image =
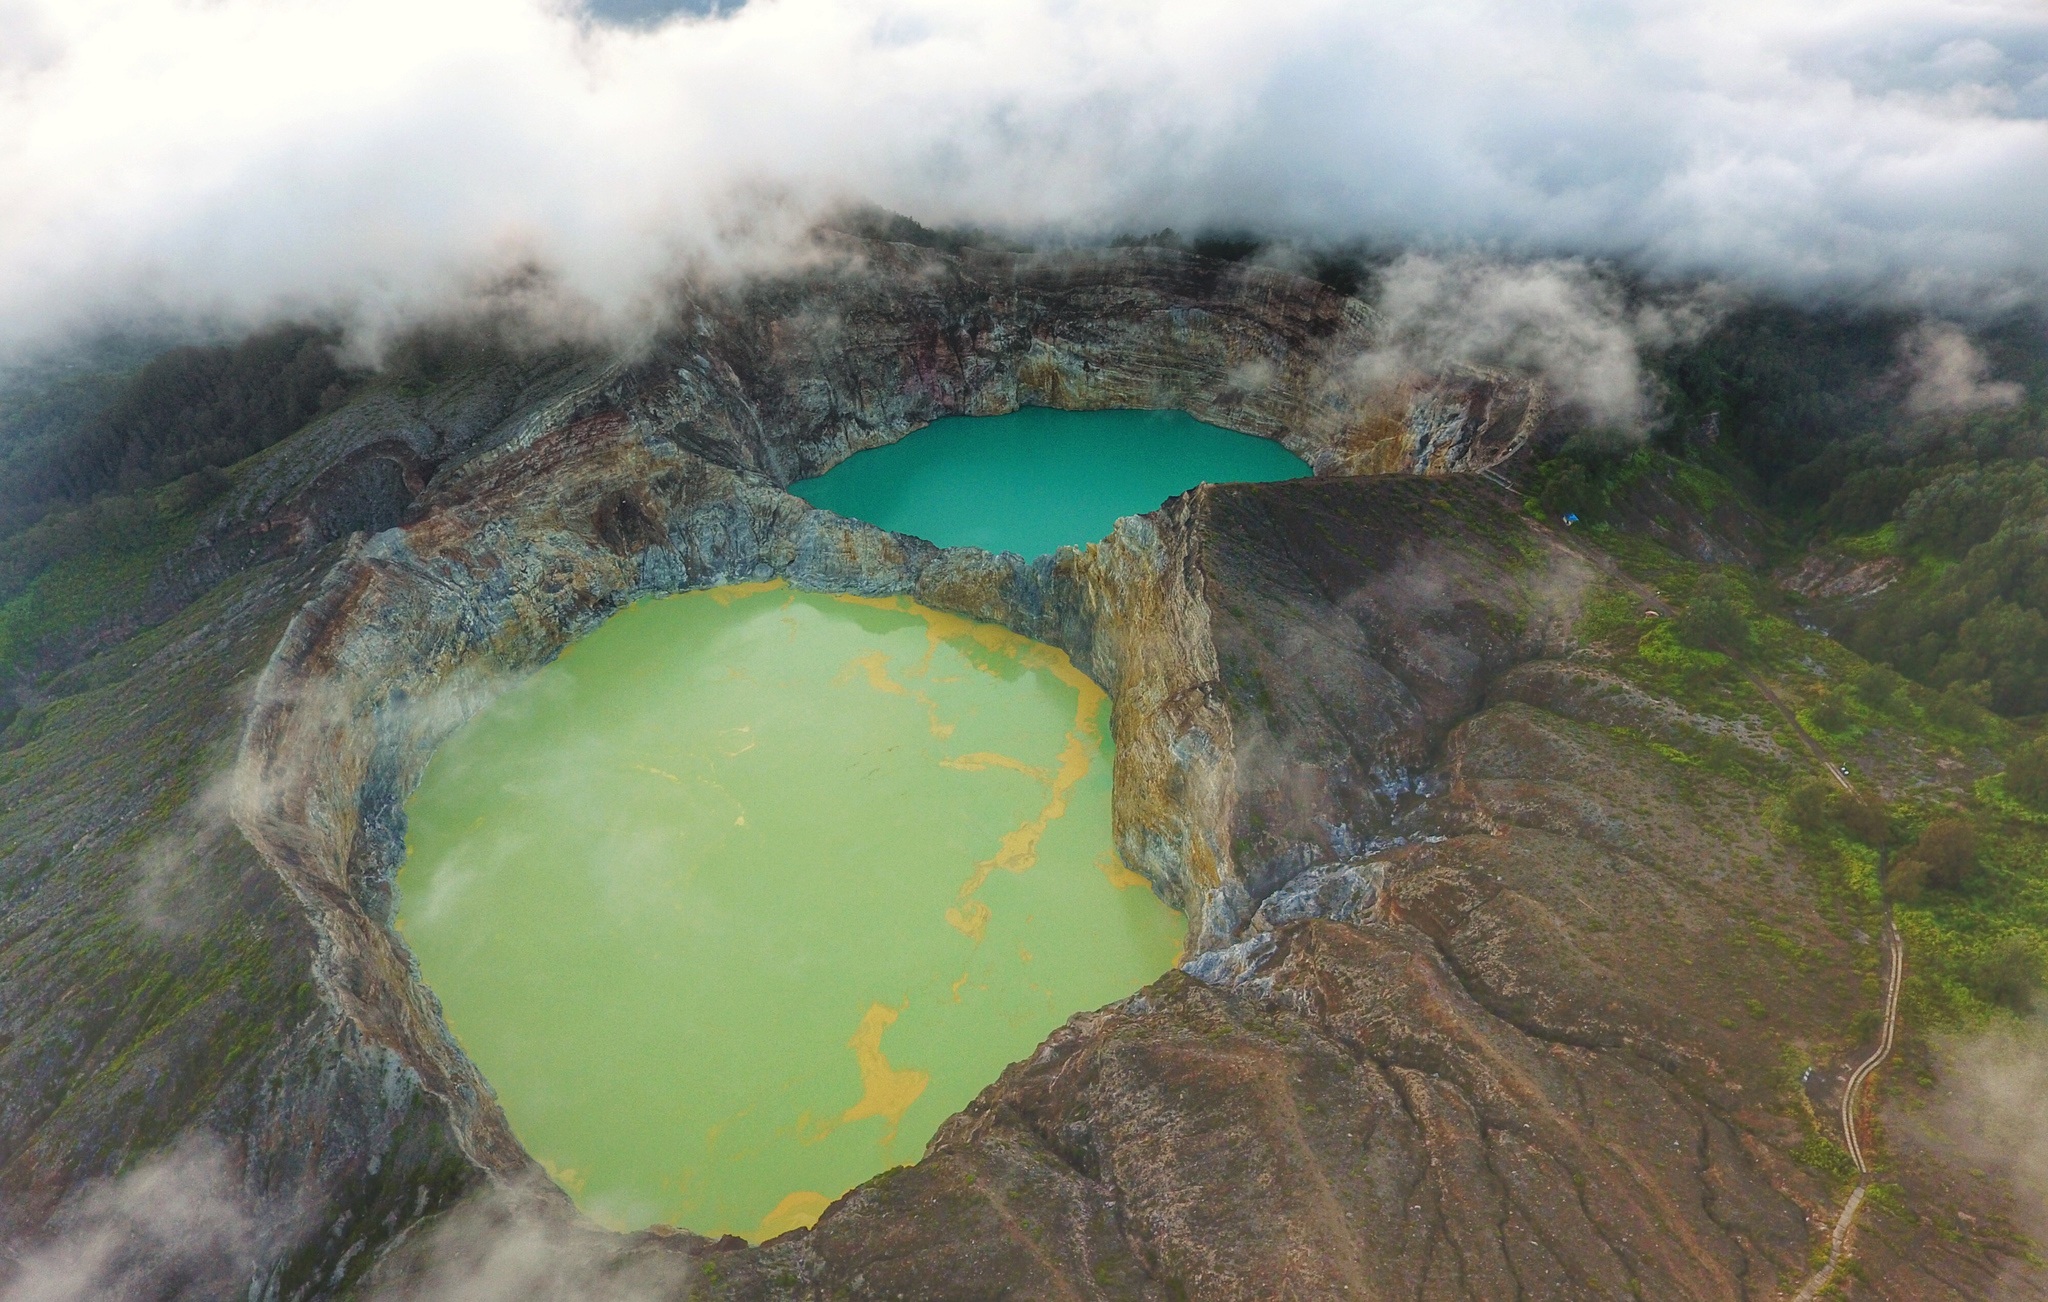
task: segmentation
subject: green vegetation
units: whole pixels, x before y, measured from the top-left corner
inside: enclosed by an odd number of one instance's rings
[[[1712,571],[1700,577],[1676,624],[1676,635],[1690,647],[1715,650],[1739,660],[1756,651],[1757,638],[1746,609],[1747,595],[1726,572]]]
[[[1808,766],[1801,741],[1786,727],[1776,737],[1794,766],[1749,763],[1715,764],[1706,737],[1676,748],[1684,758],[1778,793],[1778,832],[1801,852],[1847,924],[1873,935],[1885,904],[1892,904],[1911,953],[1908,1014],[1919,1025],[1958,1024],[2029,1005],[2042,985],[2048,946],[2048,814],[2005,792],[2008,781],[2038,795],[2048,766],[2048,739],[2037,742],[1960,690],[1934,691],[1784,617],[1784,597],[1753,573],[1692,563],[1637,534],[1595,531],[1587,535],[1675,606],[1674,619],[1656,619],[1626,592],[1610,588],[1589,601],[1579,635],[1606,653],[1609,668],[1703,716],[1775,721],[1780,717],[1747,677],[1754,672],[1795,712],[1808,733],[1844,756],[1909,753],[1965,761],[1965,773],[2005,752],[2007,770],[1947,788],[1905,786],[1886,802],[1866,777],[1853,795]]]
[[[2013,934],[2004,936],[1995,941],[1976,958],[1970,974],[1970,983],[1981,998],[2019,1013],[2031,1012],[2035,995],[2041,985],[2043,962],[2037,943],[2025,936]]]
[[[1951,689],[1962,710],[1986,706],[2005,714],[2028,714],[2048,709],[2048,584],[2048,531],[2041,520],[2048,466],[2036,461],[1953,471],[1914,493],[1898,511],[1895,554],[1912,563],[1908,575],[1847,630],[1848,639],[1868,656],[1888,660],[1923,683]]]
[[[2017,749],[2009,758],[2002,785],[2004,793],[2033,810],[2048,811],[2048,737],[2041,737]]]
[[[1554,519],[1573,515],[1588,522],[1597,521],[1659,460],[1653,450],[1637,441],[1610,431],[1592,431],[1574,435],[1552,456],[1535,467],[1529,501],[1544,514]]]
[[[1905,573],[1841,629],[1846,644],[1928,686],[1955,690],[1940,704],[1942,726],[1968,732],[1984,708],[2010,715],[2048,711],[2048,412],[2041,380],[2048,375],[2048,344],[2037,320],[2022,317],[1978,333],[1976,342],[1997,373],[2033,382],[2027,400],[1954,413],[1916,409],[1907,399],[1911,320],[1892,314],[1800,311],[1766,304],[1735,313],[1697,345],[1659,359],[1674,431],[1712,420],[1723,435],[1722,445],[1784,522],[1819,534],[1855,560],[1893,559]]]
[[[1858,1173],[1852,1158],[1843,1146],[1817,1132],[1810,1135],[1793,1149],[1793,1157],[1800,1162],[1839,1180],[1853,1180]]]
[[[1909,1221],[1913,1219],[1905,1200],[1903,1187],[1895,1183],[1883,1182],[1874,1182],[1868,1188],[1865,1202],[1892,1216]]]
[[[1747,680],[1755,673],[1829,752],[1859,761],[1858,797],[1815,773],[1782,783],[1778,826],[1866,933],[1889,901],[1912,953],[1909,1015],[1923,1024],[1958,1023],[2032,1005],[2048,967],[2048,739],[2034,718],[2048,709],[2048,331],[2028,317],[1973,334],[1995,380],[2021,380],[2027,395],[1948,412],[1909,402],[1912,319],[1879,313],[1807,312],[1764,305],[1736,311],[1699,342],[1655,360],[1669,418],[1648,447],[1625,451],[1596,440],[1563,444],[1525,478],[1535,512],[1579,515],[1579,532],[1673,604],[1677,618],[1658,622],[1625,594],[1609,593],[1591,603],[1580,633],[1609,652],[1614,669],[1700,714],[1776,721]],[[1828,608],[1838,639],[1800,627],[1764,571],[1793,562],[1810,544],[1864,570],[1859,599]],[[1701,523],[1743,518],[1766,563],[1757,569],[1694,565],[1669,547],[1684,535],[1668,518],[1688,508]],[[1785,728],[1777,740],[1790,753],[1804,745]]]
[[[1872,711],[1885,711],[1897,700],[1903,683],[1902,677],[1888,665],[1876,664],[1866,667],[1858,677],[1855,687],[1859,698]]]
[[[227,467],[268,446],[345,401],[364,377],[339,363],[334,331],[285,324],[265,330],[231,345],[172,347],[127,374],[101,372],[55,377],[0,396],[0,536],[11,534],[59,509],[78,507],[109,494],[129,494],[170,483],[196,472]]]
[[[1659,371],[1677,427],[1685,428],[1709,417],[1716,419],[1724,441],[1741,460],[1792,500],[1812,496],[1813,467],[1841,441],[1844,432],[1878,428],[1893,404],[1882,383],[1897,364],[1897,339],[1913,323],[1900,316],[1825,310],[1810,312],[1767,302],[1733,313],[1697,344],[1660,359]]]
[[[47,655],[62,658],[100,628],[145,604],[165,555],[193,534],[199,512],[227,487],[227,477],[217,470],[194,474],[154,492],[104,498],[85,507],[47,518],[0,545],[0,682],[36,670]]]
[[[70,368],[12,375],[0,388],[0,684],[13,687],[0,704],[0,728],[16,716],[20,701],[35,698],[34,679],[167,614],[190,595],[161,577],[165,558],[194,535],[200,513],[231,485],[226,469],[304,426],[311,418],[346,401],[365,377],[338,362],[334,332],[302,326],[277,326],[232,344],[156,349],[154,357],[108,345]]]
[[[2048,358],[2038,323],[2021,321],[1978,337],[1996,372],[2031,382],[2031,395],[2019,404],[1955,414],[1913,412],[1904,401],[1899,359],[1906,322],[1884,317],[1805,318],[1776,309],[1740,314],[1665,371],[1680,412],[1716,414],[1733,450],[1782,521],[1858,562],[1885,562],[1900,576],[1843,621],[1842,642],[1866,658],[1861,665],[1832,645],[1810,652],[1832,681],[1811,690],[1801,722],[1831,746],[1861,742],[1964,760],[1980,774],[1960,792],[1892,787],[1901,798],[1886,806],[1847,801],[1816,779],[1787,793],[1787,825],[1819,862],[1835,861],[1849,879],[1859,854],[1884,863],[1882,881],[1915,959],[1909,989],[1918,1019],[1970,1021],[1999,1008],[2023,1011],[2036,999],[2048,950],[2048,742],[2006,722],[2048,710],[2048,412],[2042,401]],[[1986,775],[1978,766],[2002,751],[2005,772]]]
[[[1906,573],[1843,628],[1843,642],[1929,686],[1955,690],[1945,707],[1949,727],[1967,727],[1972,709],[2024,715],[2048,709],[2048,421],[2041,398],[1956,416],[1918,414],[1881,396],[1896,385],[1902,321],[1870,319],[1791,329],[1781,312],[1768,320],[1742,316],[1702,348],[1702,356],[1673,363],[1673,377],[1688,388],[1682,401],[1717,410],[1748,468],[1773,486],[1779,512],[1821,533],[1854,559],[1893,559]],[[2004,351],[2013,372],[2039,373],[2045,351],[2037,332],[2018,331]],[[1767,339],[1787,349],[1784,367],[1746,354]],[[1746,358],[1729,376],[1707,365],[1731,350]]]

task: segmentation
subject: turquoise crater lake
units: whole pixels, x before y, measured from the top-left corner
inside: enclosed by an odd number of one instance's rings
[[[1119,410],[1080,412],[1027,407],[1007,416],[943,418],[890,445],[858,452],[821,476],[796,482],[789,491],[818,507],[944,546],[971,546],[1036,558],[1066,544],[1085,545],[1107,536],[1120,516],[1145,513],[1203,482],[1263,482],[1305,477],[1310,466],[1276,442],[1207,425],[1179,411]]]

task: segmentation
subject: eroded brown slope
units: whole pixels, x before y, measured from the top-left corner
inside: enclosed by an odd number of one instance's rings
[[[1560,574],[1513,543],[1519,523],[1462,485],[1345,481],[1205,493],[1195,508],[1223,679],[1214,687],[1239,732],[1254,708],[1287,765],[1238,768],[1240,826],[1294,845],[1302,862],[1328,861],[1331,826],[1408,833],[1410,843],[1379,848],[1377,907],[1347,924],[1312,917],[1267,931],[1258,919],[1238,946],[1113,1008],[1076,1018],[942,1130],[923,1163],[874,1180],[829,1210],[816,1228],[765,1248],[705,1255],[718,1287],[742,1297],[1773,1298],[1795,1289],[1831,1219],[1836,1190],[1790,1155],[1807,1131],[1783,1049],[1837,1043],[1866,1000],[1867,943],[1832,915],[1799,864],[1765,829],[1762,788],[1671,760],[1593,711],[1590,695],[1542,690],[1546,680],[1598,674],[1585,662],[1514,659],[1570,641],[1527,615],[1559,615]],[[1862,1288],[1892,1298],[1982,1298],[2041,1287],[2023,1260],[1888,1219],[1868,1236]],[[1407,804],[1361,805],[1339,773],[1380,752],[1401,755]],[[1432,537],[1431,516],[1457,520],[1458,551]],[[1230,586],[1240,564],[1271,580],[1255,593]],[[1654,718],[1684,721],[1676,702],[1655,702]]]
[[[826,588],[909,594],[1056,642],[1116,694],[1118,841],[1161,890],[1197,914],[1202,979],[1174,973],[1136,1000],[1077,1019],[946,1128],[924,1162],[856,1189],[811,1230],[757,1251],[662,1235],[622,1241],[576,1224],[551,1185],[528,1215],[579,1246],[560,1296],[623,1263],[649,1290],[710,1296],[1764,1297],[1802,1265],[1831,1190],[1785,1156],[1803,1129],[1778,1069],[1787,1043],[1842,1044],[1868,956],[1762,828],[1760,790],[1690,769],[1603,725],[1686,738],[1680,706],[1579,687],[1570,623],[1588,574],[1530,539],[1516,514],[1474,482],[1373,477],[1203,491],[1126,525],[1102,545],[1035,564],[935,549],[807,510],[777,484],[941,414],[1034,403],[1181,403],[1232,425],[1287,434],[1327,471],[1484,465],[1531,413],[1529,387],[1442,377],[1385,394],[1354,389],[1346,352],[1372,342],[1359,310],[1298,279],[1159,256],[1038,263],[879,250],[852,280],[803,279],[715,302],[642,369],[582,369],[476,399],[459,429],[438,417],[461,383],[407,406],[362,404],[247,470],[222,538],[285,556],[361,526],[268,667],[244,750],[241,824],[297,897],[257,887],[214,921],[313,919],[245,970],[208,953],[146,993],[165,1016],[131,1016],[126,962],[95,958],[136,881],[132,851],[184,796],[95,739],[147,748],[151,731],[118,732],[122,689],[218,716],[197,741],[236,721],[231,672],[140,677],[51,722],[45,770],[91,771],[10,806],[6,858],[11,971],[36,974],[37,1026],[0,1052],[60,1108],[7,1113],[9,1252],[86,1179],[162,1143],[155,1116],[223,1131],[244,1186],[280,1212],[273,1239],[220,1276],[309,1296],[339,1290],[448,1192],[535,1174],[386,925],[406,792],[433,743],[492,690],[636,596],[771,574]],[[1888,1297],[1976,1297],[2017,1261],[1882,1221],[1868,1276]],[[1268,897],[1297,872],[1349,862],[1343,923]],[[196,621],[179,663],[284,617],[278,594],[256,618]],[[231,1028],[234,1073],[208,1072],[212,1022]],[[179,1005],[201,978],[235,998]],[[120,799],[90,810],[102,779]]]
[[[1178,973],[1115,1009],[1078,1019],[942,1131],[925,1163],[868,1186],[829,1213],[809,1239],[782,1248],[826,1296],[1119,1296],[1096,1278],[1136,1270],[1164,1297],[1768,1297],[1804,1261],[1809,1227],[1798,1196],[1818,1198],[1820,1188],[1775,1150],[1768,1084],[1768,1066],[1740,1056],[1749,1021],[1738,992],[1667,971],[1735,925],[1724,902],[1687,886],[1688,868],[1643,847],[1717,830],[1700,820],[1665,829],[1622,817],[1604,830],[1637,846],[1627,858],[1597,843],[1522,826],[1394,852],[1388,860],[1383,914],[1359,927],[1314,919],[1288,925],[1255,950],[1243,975],[1219,988]],[[1602,735],[1510,706],[1461,728],[1453,747],[1527,744],[1529,728],[1548,734],[1544,783],[1508,778],[1520,803],[1545,795],[1569,804],[1635,766]],[[1741,1032],[1719,1032],[1715,1015],[1742,1015]],[[1467,815],[1502,815],[1481,796]]]
[[[1838,979],[1793,983],[1754,937],[1756,919],[1799,931],[1839,971],[1851,958],[1793,886],[1740,863],[1751,842],[1738,799],[1712,791],[1697,805],[1640,748],[1583,725],[1512,704],[1480,715],[1451,739],[1460,815],[1496,827],[1389,854],[1382,914],[1357,926],[1312,919],[1280,928],[1240,977],[1218,988],[1178,973],[1118,1007],[1076,1019],[942,1131],[924,1162],[871,1183],[828,1212],[815,1231],[761,1251],[716,1258],[739,1296],[1375,1298],[1770,1298],[1801,1275],[1829,1202],[1825,1183],[1786,1156],[1799,1131],[1785,1113],[1772,1047],[1781,1036],[1826,1036],[1856,1010],[1860,985]],[[1871,1271],[1886,1297],[1986,1297],[2004,1261],[1932,1241]],[[1750,1010],[1751,990],[1780,994],[1764,1027]]]

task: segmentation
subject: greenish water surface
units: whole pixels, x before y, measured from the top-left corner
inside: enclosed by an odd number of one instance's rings
[[[858,452],[819,477],[798,481],[790,491],[816,506],[945,546],[972,546],[1035,558],[1066,544],[1085,545],[1107,536],[1120,516],[1145,513],[1198,484],[1284,480],[1309,475],[1308,465],[1276,442],[1207,425],[1179,411],[1117,410],[1082,412],[1028,407],[1001,417],[945,417],[893,444]]]
[[[642,602],[619,614],[495,702],[439,748],[410,803],[398,922],[456,1036],[490,1081],[521,1140],[590,1214],[619,1229],[662,1223],[759,1239],[811,1221],[830,1199],[889,1166],[916,1160],[934,1129],[1068,1016],[1130,994],[1176,961],[1183,921],[1117,861],[1110,844],[1110,743],[1106,697],[1059,652],[1006,631],[899,600],[820,596],[766,583]]]

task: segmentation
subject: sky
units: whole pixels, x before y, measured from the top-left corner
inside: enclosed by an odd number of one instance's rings
[[[602,0],[603,16],[571,0],[0,0],[0,355],[137,318],[253,323],[279,315],[333,314],[375,328],[476,299],[522,273],[549,286],[551,311],[603,326],[643,320],[672,276],[778,266],[820,217],[853,202],[1035,238],[1078,240],[1165,227],[1499,255],[1617,258],[1654,273],[1917,303],[1952,313],[2040,297],[2048,275],[2048,7],[2029,0],[1435,0],[974,0],[769,0],[662,15],[658,0]]]

